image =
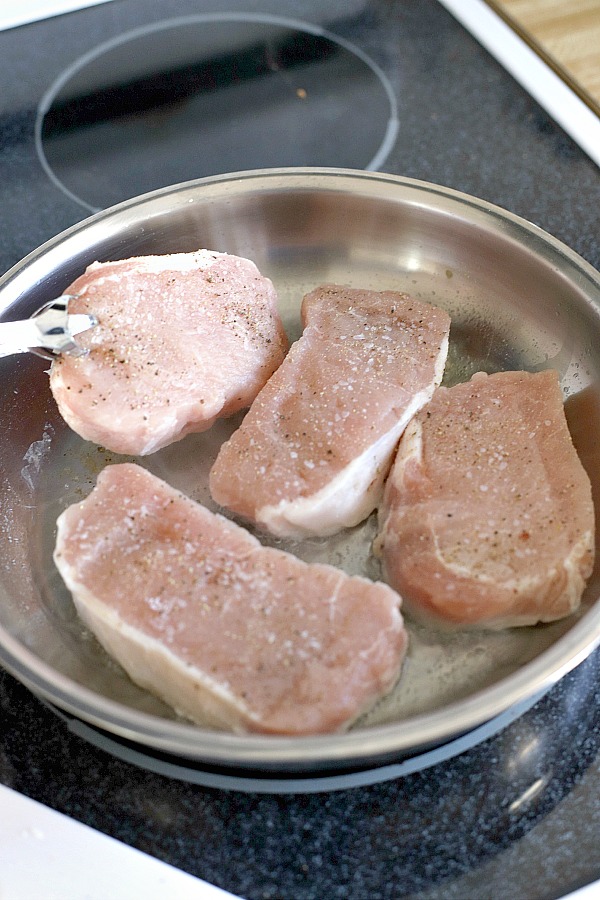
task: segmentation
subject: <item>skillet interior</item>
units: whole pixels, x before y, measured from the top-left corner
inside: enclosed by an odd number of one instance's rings
[[[393,176],[337,170],[320,171],[294,169],[219,176],[162,190],[102,212],[53,239],[9,272],[0,283],[0,312],[4,318],[22,318],[62,291],[91,261],[208,248],[250,257],[277,286],[284,320],[292,338],[299,335],[298,307],[304,293],[325,280],[376,289],[400,289],[447,308],[452,318],[451,345],[445,383],[463,380],[478,370],[555,368],[560,372],[572,434],[592,481],[596,504],[600,493],[596,445],[600,429],[600,280],[598,274],[574,253],[532,225],[486,203],[443,188]],[[478,632],[446,634],[409,623],[412,645],[397,688],[347,734],[315,738],[283,739],[222,734],[177,720],[163,704],[132,684],[82,627],[51,560],[56,517],[65,506],[87,494],[104,464],[122,460],[72,434],[59,417],[50,394],[44,362],[30,355],[0,360],[0,662],[34,691],[70,713],[117,736],[195,761],[267,771],[299,772],[372,766],[407,757],[464,733],[545,690],[593,649],[600,637],[597,571],[590,580],[581,613],[555,624],[493,633]],[[192,436],[142,461],[148,468],[211,507],[206,478],[219,446],[240,419],[220,423],[204,435]],[[364,525],[331,539],[282,545],[310,561],[328,561],[350,572],[378,577],[369,549],[374,530],[373,517]]]

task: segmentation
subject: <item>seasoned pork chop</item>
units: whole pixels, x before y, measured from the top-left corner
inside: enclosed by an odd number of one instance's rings
[[[446,312],[398,292],[359,290],[326,284],[305,296],[302,307],[304,331],[281,366],[258,395],[241,426],[221,449],[210,476],[210,488],[215,501],[276,535],[292,537],[325,536],[362,521],[377,505],[397,442],[408,421],[429,398],[442,377],[447,352],[450,321]]]
[[[402,594],[408,610],[422,616],[453,623],[492,627],[536,624],[564,617],[577,608],[594,560],[594,513],[589,480],[578,458],[567,427],[557,374],[551,370],[535,374],[514,371],[487,376],[480,372],[468,382],[448,389],[439,387],[429,404],[419,413],[404,434],[385,491],[376,550],[381,556],[386,580]]]
[[[52,363],[50,386],[62,416],[77,433],[116,452],[144,456],[193,432],[208,429],[217,417],[228,416],[249,405],[281,361],[289,345],[278,314],[276,293],[270,280],[262,276],[252,261],[226,254],[203,250],[192,253],[139,257],[114,262],[94,263],[65,292],[74,296],[68,311],[93,313],[100,324],[77,338],[88,354],[82,357],[64,356]]]
[[[327,732],[342,729],[392,687],[399,676],[407,638],[399,608],[401,600],[389,586],[349,576],[328,565],[309,565],[282,551],[264,548],[244,529],[188,499],[135,464],[119,464],[103,470],[93,491],[83,502],[71,506],[59,517],[55,561],[83,620],[135,681],[167,701],[180,713],[200,723],[265,733],[294,734]]]

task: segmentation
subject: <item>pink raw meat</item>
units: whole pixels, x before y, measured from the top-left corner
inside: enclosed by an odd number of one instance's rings
[[[69,303],[69,312],[93,313],[100,325],[78,336],[78,342],[90,353],[82,357],[64,356],[52,363],[50,386],[62,416],[78,434],[115,452],[145,456],[191,433],[208,429],[215,420],[247,407],[280,363],[289,347],[278,312],[276,292],[270,280],[262,276],[252,261],[226,254],[203,250],[191,253],[139,257],[112,262],[94,263],[65,292],[77,297]]]
[[[301,308],[305,330],[280,367],[259,394],[240,427],[220,451],[209,480],[214,501],[279,536],[296,537],[328,535],[364,520],[377,505],[397,442],[408,421],[429,398],[442,377],[447,352],[450,321],[445,311],[398,292],[351,289],[327,284],[306,295]]]
[[[348,575],[328,565],[309,565],[280,550],[264,548],[244,529],[195,503],[137,465],[125,463],[104,469],[92,494],[60,515],[54,561],[73,596],[80,617],[135,681],[164,699],[183,715],[198,722],[238,730],[290,735],[328,732],[344,728],[396,684],[407,644],[398,595],[388,586]]]
[[[516,372],[475,375],[469,382],[438,390],[404,433],[385,491],[375,552],[381,555],[386,580],[402,593],[407,609],[418,616],[456,624],[501,627],[548,622],[568,615],[577,608],[594,561],[594,513],[590,483],[570,439],[557,373],[546,371],[535,374]]]

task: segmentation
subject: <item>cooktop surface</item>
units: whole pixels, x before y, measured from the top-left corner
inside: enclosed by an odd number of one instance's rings
[[[0,32],[0,268],[3,272],[40,244],[95,211],[154,188],[215,173],[273,166],[308,165],[380,170],[441,184],[484,198],[541,226],[600,269],[600,176],[597,166],[437,0],[300,0],[232,0],[225,8],[219,0],[115,0]],[[529,710],[467,751],[384,783],[306,794],[222,790],[149,769],[117,755],[47,707],[8,674],[0,673],[0,782],[244,898],[299,897],[525,898],[558,897],[600,876],[597,836],[600,822],[600,654],[596,651]]]

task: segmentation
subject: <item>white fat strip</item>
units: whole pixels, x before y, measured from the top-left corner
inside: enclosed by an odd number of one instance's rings
[[[324,487],[312,496],[292,501],[282,501],[278,504],[266,506],[257,511],[256,519],[278,537],[302,538],[308,535],[323,537],[333,534],[345,527],[352,527],[365,519],[378,504],[394,450],[407,426],[421,408],[430,400],[435,388],[441,383],[448,351],[448,335],[442,341],[435,366],[433,380],[425,389],[416,394],[394,427],[387,432],[348,465]]]
[[[323,488],[310,497],[263,507],[257,513],[256,519],[277,536],[302,538],[307,535],[328,536],[345,527],[351,527],[359,523],[371,513],[379,501],[393,452],[407,424],[430,398],[434,387],[417,394],[397,424],[357,457]]]
[[[580,541],[576,543],[569,555],[562,561],[560,567],[566,571],[568,586],[585,583],[580,571],[580,562],[594,545],[592,532],[586,532]],[[446,560],[438,545],[437,536],[435,536],[436,555],[447,571],[461,577],[479,582],[483,584],[496,584],[498,579],[474,571],[471,567],[462,566],[454,562]],[[534,577],[528,576],[518,579],[508,579],[501,583],[502,587],[520,593],[524,593],[550,577],[553,572],[544,572]],[[577,602],[571,604],[573,609],[577,607]],[[572,602],[577,598],[573,597]]]
[[[202,705],[209,723],[217,727],[228,727],[243,734],[256,717],[239,696],[231,692],[223,681],[217,681],[196,666],[185,662],[168,648],[163,641],[145,634],[140,630],[130,625],[79,582],[63,567],[62,574],[73,597],[79,615],[108,653],[118,661],[135,683],[153,692],[174,708],[176,712],[190,720],[198,708],[198,693],[205,695]],[[165,672],[170,672],[169,677],[165,678]]]
[[[111,266],[125,266],[128,272],[136,271],[146,273],[159,274],[165,271],[177,271],[181,272],[203,270],[213,265],[215,261],[226,254],[203,249],[190,253],[178,253],[163,255],[152,255],[122,260],[109,261]],[[117,280],[121,277],[120,273],[115,273],[95,281],[94,286],[100,285],[106,280]],[[89,266],[87,271],[92,272],[96,269],[108,264],[96,261]],[[134,262],[136,267],[131,267]]]

